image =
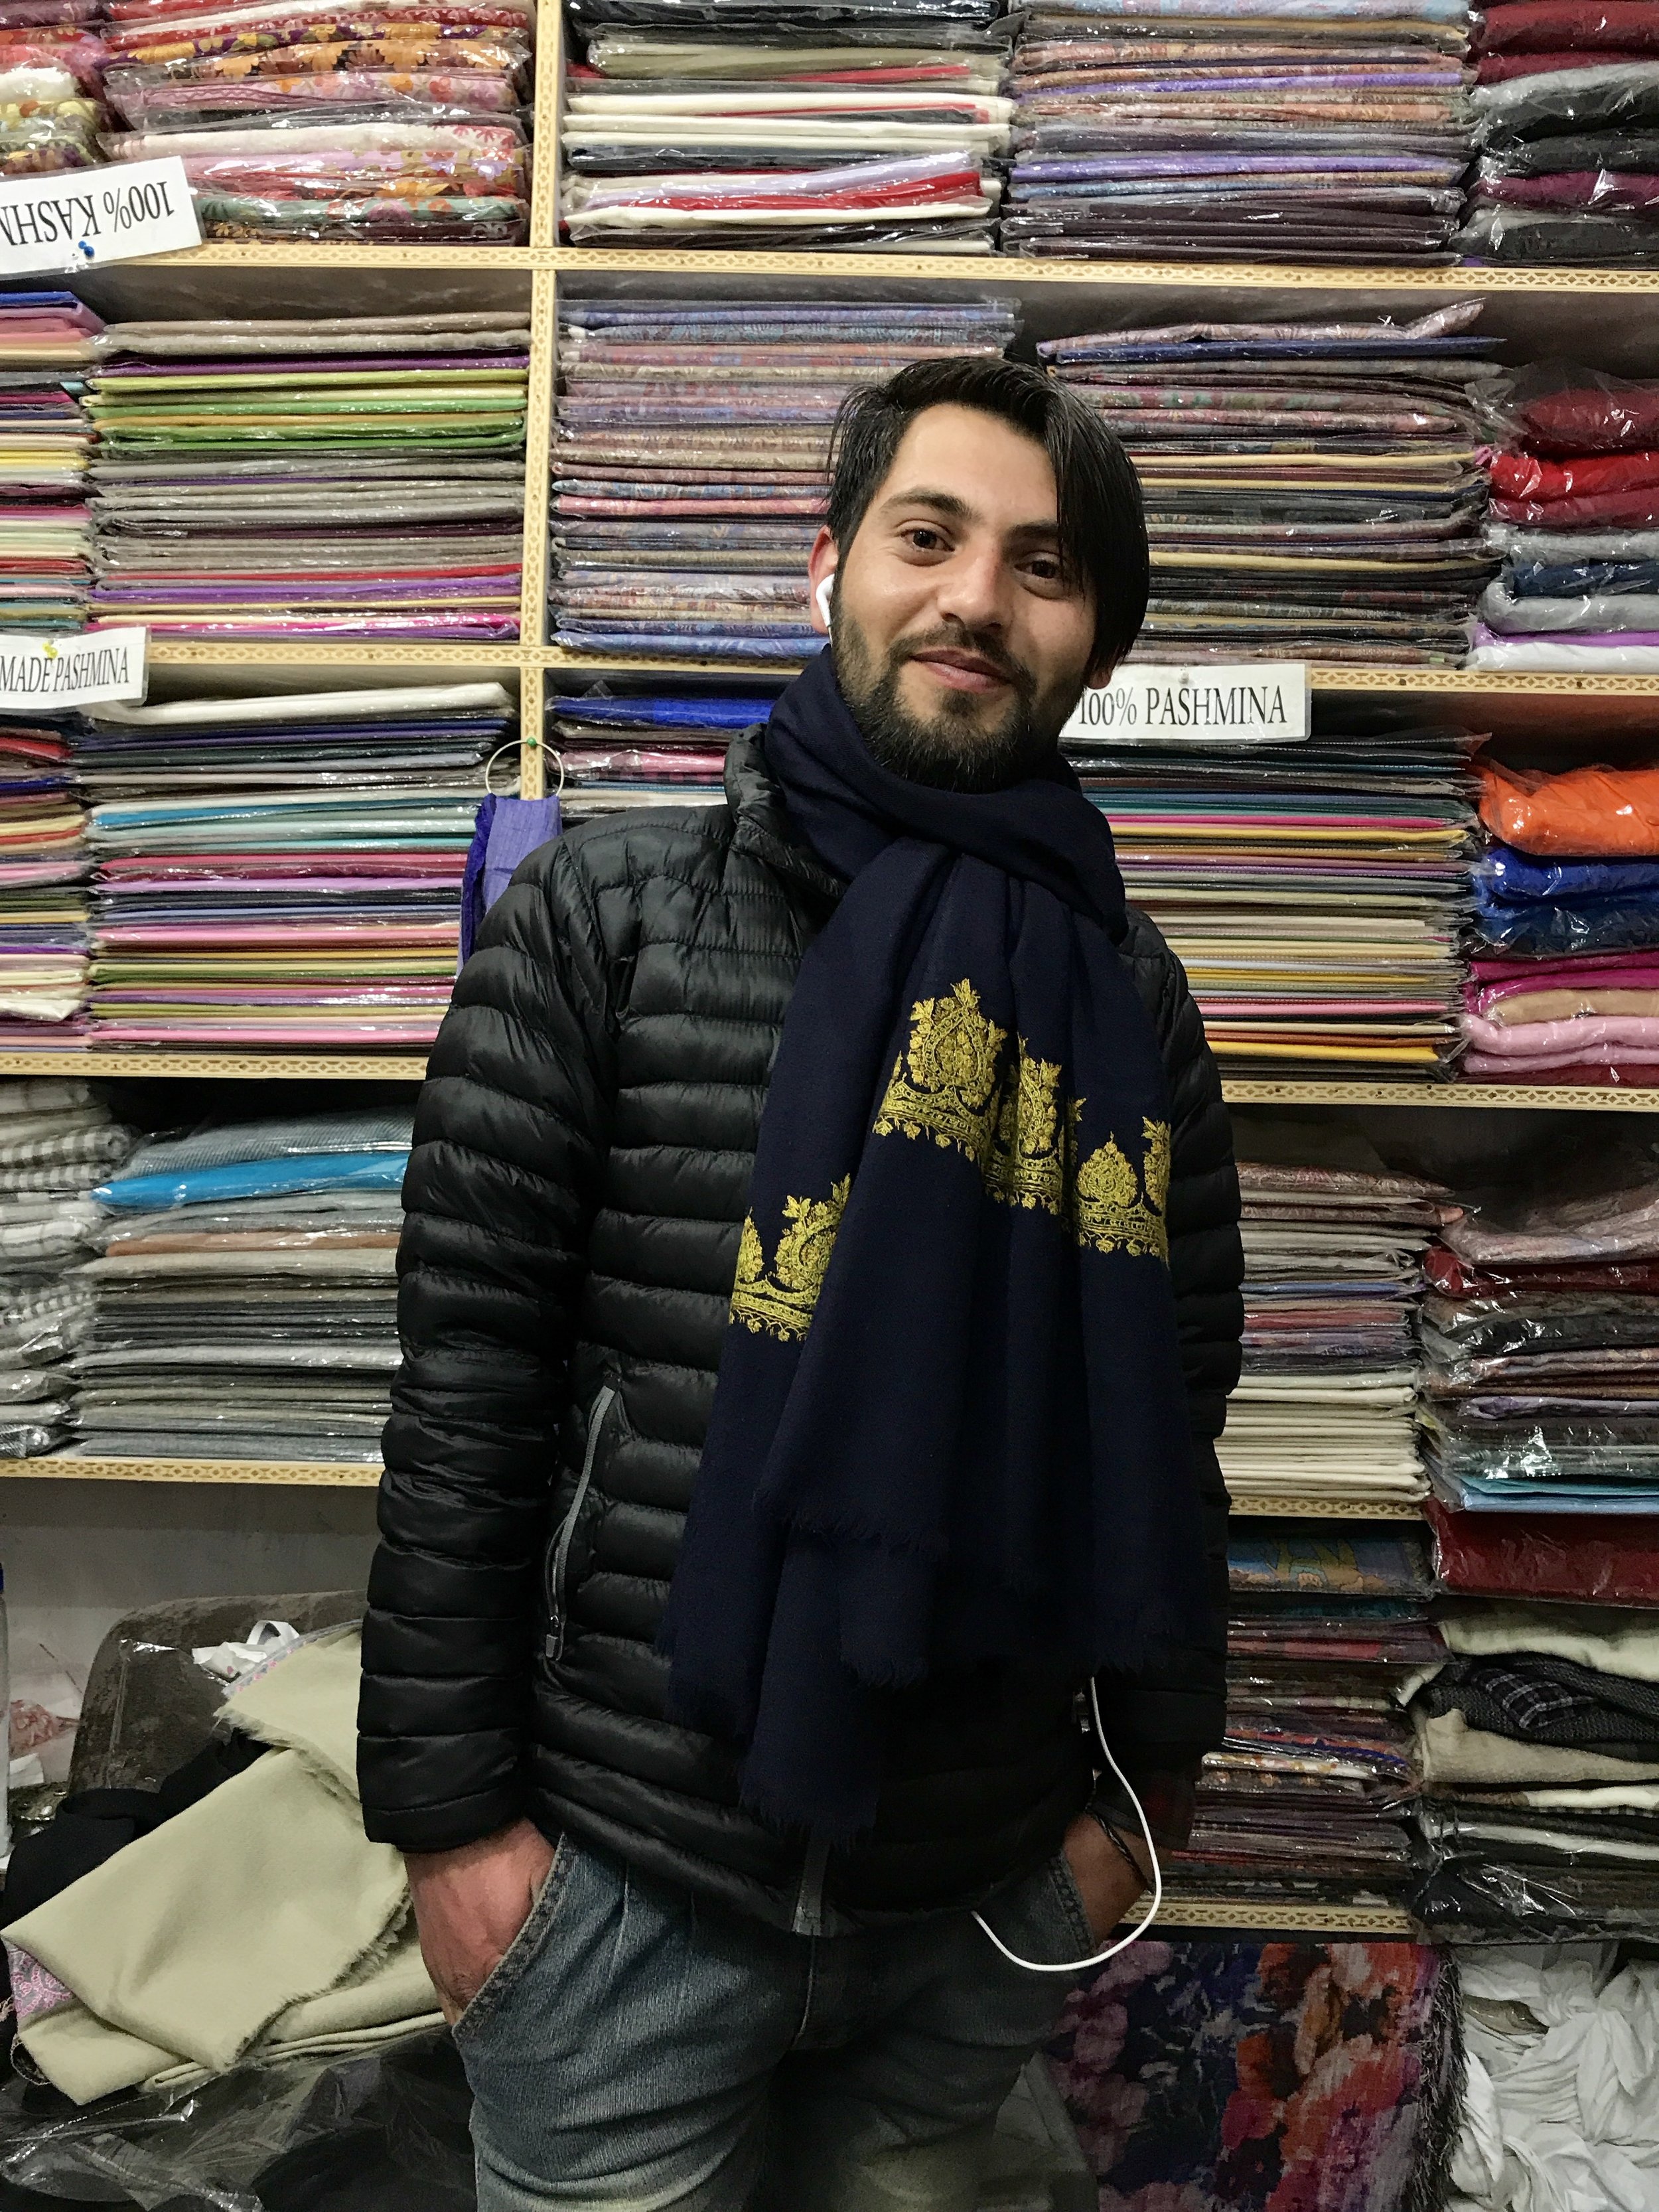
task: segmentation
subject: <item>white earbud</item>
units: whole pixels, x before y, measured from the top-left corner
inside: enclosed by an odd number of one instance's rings
[[[831,629],[830,601],[833,589],[834,579],[833,574],[819,583],[815,594],[815,601],[828,634]]]

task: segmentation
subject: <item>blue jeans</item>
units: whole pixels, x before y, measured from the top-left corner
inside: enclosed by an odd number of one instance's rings
[[[1032,1975],[1006,1962],[966,1912],[836,1937],[799,1936],[708,1908],[567,1839],[523,1930],[456,2026],[454,2035],[473,2090],[479,2212],[975,2212],[979,2175],[999,2111],[1026,2060],[1051,2032],[1072,1981],[1066,1974]],[[1003,1891],[986,1916],[1013,1950],[1032,1960],[1080,1960],[1097,1948],[1063,1859]]]

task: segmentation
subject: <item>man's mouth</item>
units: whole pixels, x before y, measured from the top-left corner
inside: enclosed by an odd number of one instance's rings
[[[970,652],[945,647],[926,648],[909,655],[910,659],[924,665],[945,689],[969,694],[987,695],[1012,685],[1013,680],[1006,671],[990,659]]]

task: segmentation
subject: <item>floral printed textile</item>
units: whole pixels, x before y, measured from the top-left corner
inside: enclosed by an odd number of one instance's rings
[[[1139,1942],[1071,1997],[1049,2054],[1052,2070],[1100,2183],[1100,2212],[1405,2212],[1431,2141],[1438,2145],[1449,2008],[1435,2002],[1444,1970],[1432,1948],[1408,1942],[1196,1941]]]

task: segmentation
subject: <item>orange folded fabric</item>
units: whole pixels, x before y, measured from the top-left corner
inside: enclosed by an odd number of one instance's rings
[[[1491,763],[1479,765],[1480,819],[1492,835],[1528,854],[1564,857],[1659,857],[1659,766],[1621,769],[1594,764],[1556,774],[1517,770]]]

